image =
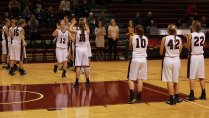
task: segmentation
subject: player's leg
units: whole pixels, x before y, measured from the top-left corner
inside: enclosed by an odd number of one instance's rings
[[[129,99],[128,103],[131,104],[135,102],[136,101],[134,93],[134,81],[129,79],[128,82],[130,92]]]
[[[67,49],[63,49],[62,54],[63,68],[63,70],[62,77],[66,77],[67,64],[68,60],[68,54],[69,54]]]
[[[168,101],[165,102],[168,104],[173,105],[175,104],[174,97],[173,98],[174,94],[174,87],[172,78],[173,78],[172,70],[173,62],[171,58],[167,57],[165,57],[164,60],[163,65],[162,80],[163,81],[167,83],[167,86],[169,97]]]
[[[201,95],[199,99],[204,100],[206,99],[206,95],[205,86],[204,78],[199,78],[201,89],[202,90]]]
[[[10,67],[10,57],[8,53],[7,58],[7,68],[9,71]]]
[[[26,73],[23,66],[24,64],[23,65],[24,61],[25,55],[26,52],[24,48],[25,48],[22,44],[20,47],[20,54],[19,52],[20,56],[19,54],[20,59],[19,57],[20,60],[18,60],[19,62],[19,69],[20,75],[25,75]]]
[[[197,71],[198,63],[198,61],[196,60],[198,60],[195,55],[192,55],[190,59],[192,59],[190,61],[188,71],[189,69],[189,80],[190,92],[188,96],[187,96],[185,100],[188,101],[194,101],[195,100],[194,93],[194,80],[196,77],[198,69]]]
[[[76,68],[76,81],[75,79],[74,87],[79,87],[79,83],[80,73],[80,67],[76,66],[78,67],[74,67]]]
[[[67,64],[67,61],[64,61],[63,64],[63,68],[62,77],[66,77]]]
[[[138,64],[139,62],[138,71],[138,75],[137,76],[138,80],[137,89],[137,98],[136,98],[138,103],[140,103],[142,99],[142,95],[143,83],[144,80],[147,80],[147,59],[146,58],[142,58],[137,61],[139,61]]]
[[[6,64],[5,55],[3,53],[1,57],[2,59],[2,68],[6,68]]]
[[[75,50],[75,58],[74,56],[75,63],[74,61],[75,65],[76,75],[76,79],[74,85],[74,87],[79,87],[79,83],[80,73],[81,62],[82,56],[82,52],[81,51],[82,49],[78,47],[76,47]]]
[[[176,103],[179,103],[183,101],[179,96],[179,83],[178,82],[174,82],[174,95],[175,93],[174,98]]]
[[[141,101],[142,94],[141,96],[142,93],[143,85],[143,80],[142,79],[138,79],[137,88],[137,102],[140,103]]]
[[[58,64],[59,66],[62,62],[62,60],[61,53],[62,53],[59,48],[56,48],[56,52],[54,53],[56,53],[56,57],[58,62],[54,65],[54,70],[53,68],[54,73],[57,73],[58,68]]]
[[[2,68],[7,68],[7,64],[6,53],[7,55],[6,46],[6,41],[4,39],[2,42],[2,58],[1,56],[2,60]]]
[[[16,62],[17,61],[11,60],[10,63],[10,67],[11,65],[9,72],[10,75],[14,75],[15,73],[14,74],[15,68],[13,67]]]
[[[204,57],[203,55],[200,55],[198,56],[199,60],[199,66],[197,74],[197,78],[199,78],[201,89],[201,94],[199,98],[199,99],[204,100],[206,99],[206,95],[205,84],[204,80],[205,76],[205,64],[204,60],[205,62]]]
[[[9,71],[10,67],[10,55],[11,47],[11,43],[8,43],[8,50],[7,61],[8,65],[7,68]]]
[[[167,86],[169,95],[169,99],[166,103],[171,105],[175,104],[174,97],[174,86],[173,82],[167,82]]]
[[[90,70],[89,69],[91,68],[87,67],[84,67],[85,74],[86,80],[86,86],[89,87],[90,85]]]
[[[181,61],[179,57],[177,59],[177,57],[172,60],[174,60],[173,69],[173,80],[174,84],[173,82],[174,87],[173,85],[174,89],[174,95],[175,93],[174,98],[175,102],[178,103],[182,102],[182,100],[179,96],[179,76],[181,65]]]
[[[128,103],[131,104],[135,102],[136,102],[134,91],[134,81],[138,80],[137,79],[138,71],[138,67],[139,65],[136,61],[136,59],[132,59],[130,63],[129,64],[128,75],[127,79],[128,77],[128,82],[130,93],[129,99]]]
[[[84,69],[86,80],[86,86],[89,87],[90,85],[90,58],[92,55],[91,56],[91,52],[88,51],[88,53],[86,50],[82,50],[84,51],[82,60],[81,60],[83,67],[84,65]]]

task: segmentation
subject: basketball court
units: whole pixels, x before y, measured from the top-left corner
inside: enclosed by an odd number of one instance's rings
[[[135,118],[145,117],[154,118],[162,118],[166,117],[177,118],[181,118],[185,117],[192,118],[207,118],[209,113],[209,100],[202,101],[198,100],[194,102],[183,102],[173,106],[165,104],[168,96],[165,83],[161,81],[161,60],[148,60],[148,80],[145,82],[142,95],[142,103],[132,104],[127,104],[129,93],[127,78],[128,61],[96,62],[91,62],[91,87],[86,89],[84,75],[81,75],[80,81],[83,82],[78,89],[73,87],[73,83],[75,80],[75,73],[69,69],[67,71],[67,78],[61,78],[61,70],[57,74],[53,73],[53,63],[38,63],[26,64],[25,68],[28,74],[21,77],[17,71],[15,76],[8,76],[8,70],[0,70],[0,118],[67,118],[122,118],[120,117]],[[180,73],[180,89],[181,97],[184,98],[189,92],[189,85],[186,76],[186,59],[182,59],[182,67]],[[207,72],[209,68],[209,59],[205,59],[206,65],[206,90],[209,89],[208,80],[209,76]],[[195,81],[195,96],[198,98],[201,93],[198,80]]]

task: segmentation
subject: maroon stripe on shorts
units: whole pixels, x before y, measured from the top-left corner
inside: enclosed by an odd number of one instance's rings
[[[24,47],[22,41],[21,43],[20,46],[21,44],[20,57],[20,61],[23,61],[24,51]]]

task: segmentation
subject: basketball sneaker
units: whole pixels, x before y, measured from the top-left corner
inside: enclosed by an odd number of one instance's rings
[[[23,69],[18,70],[20,71],[20,75],[26,75],[27,74],[25,70]]]
[[[188,95],[185,99],[185,101],[194,101],[195,99],[195,97],[190,95]]]
[[[12,77],[12,75],[15,75],[13,67],[11,68],[10,69],[9,73]]]
[[[136,99],[132,98],[130,98],[128,102],[128,104],[132,104],[136,102]]]
[[[204,93],[203,92],[199,98],[201,100],[206,100],[206,94]]]
[[[169,100],[165,102],[167,103],[165,104],[174,105],[176,104],[175,100]]]
[[[181,98],[177,97],[174,98],[174,99],[176,103],[179,103],[183,101]]]
[[[57,73],[58,66],[56,65],[54,65],[54,73]]]
[[[66,70],[63,70],[62,76],[63,78],[66,77]]]

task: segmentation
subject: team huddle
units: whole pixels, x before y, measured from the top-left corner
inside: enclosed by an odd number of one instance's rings
[[[161,80],[167,83],[167,85],[169,96],[169,100],[165,103],[172,105],[179,103],[183,101],[179,96],[179,76],[181,65],[180,54],[182,50],[182,43],[181,38],[177,36],[177,29],[175,25],[171,24],[167,27],[168,36],[163,37],[161,41],[160,54],[163,55],[162,66]],[[136,34],[131,37],[129,44],[132,51],[132,58],[129,65],[128,74],[130,93],[129,103],[131,104],[135,102],[141,102],[141,96],[143,85],[143,80],[147,80],[147,62],[146,58],[148,53],[146,52],[148,43],[148,37],[144,36],[144,32],[143,27],[139,25],[135,27]],[[199,77],[199,79],[202,92],[199,98],[201,100],[206,100],[206,94],[204,82],[205,74],[204,53],[203,49],[205,41],[205,34],[201,30],[201,25],[199,21],[193,21],[191,29],[192,33],[184,36],[187,38],[187,48],[189,53],[188,55],[187,74],[187,78],[189,78],[190,93],[185,99],[185,101],[195,101],[194,90],[194,80]],[[135,100],[134,89],[134,83],[137,79],[137,94]]]
[[[90,85],[90,75],[89,77],[90,70],[89,57],[91,57],[91,49],[89,39],[89,35],[90,31],[87,23],[85,18],[81,18],[78,23],[74,17],[69,23],[67,16],[58,23],[56,29],[52,34],[55,38],[54,42],[56,45],[56,54],[57,62],[54,66],[54,73],[56,73],[59,67],[62,66],[62,77],[66,77],[67,63],[70,60],[74,65],[76,73],[76,79],[73,87],[79,87],[79,79],[81,68],[84,68],[84,72],[86,77],[86,86],[89,87]],[[172,24],[167,27],[168,36],[162,38],[160,50],[160,54],[163,55],[162,68],[161,78],[163,82],[167,82],[167,86],[169,95],[169,100],[165,103],[172,105],[183,101],[179,96],[179,76],[181,65],[180,55],[182,48],[182,43],[181,38],[177,36],[177,29],[175,25]],[[130,61],[128,69],[128,82],[130,90],[130,98],[128,103],[141,102],[143,85],[143,81],[147,79],[147,54],[148,38],[144,34],[144,30],[142,26],[138,25],[135,28],[135,34],[129,38],[129,46],[132,51],[132,58]],[[2,31],[2,57],[3,67],[8,69],[10,75],[14,75],[17,68],[17,62],[19,62],[19,69],[20,75],[25,75],[26,73],[23,67],[23,61],[26,57],[26,52],[25,47],[27,44],[25,38],[24,28],[26,24],[26,21],[22,19],[19,20],[17,24],[13,18],[12,20],[6,19]],[[189,77],[190,90],[190,94],[186,98],[187,101],[195,101],[194,90],[194,79],[199,78],[202,91],[200,98],[202,100],[206,99],[206,95],[204,82],[205,74],[204,53],[203,49],[205,40],[205,34],[201,32],[201,25],[199,21],[193,21],[191,29],[192,33],[184,36],[187,38],[187,48],[189,53],[188,57],[187,74],[188,79]],[[137,94],[135,98],[134,90],[134,83],[137,79]]]
[[[17,70],[17,66],[16,63],[19,62],[19,69],[20,75],[25,75],[26,73],[23,67],[23,61],[26,57],[26,53],[25,48],[26,44],[25,37],[24,28],[26,24],[26,21],[22,19],[19,20],[17,26],[15,19],[13,19],[10,21],[9,19],[5,19],[4,25],[2,31],[2,56],[3,68],[7,68],[9,70],[9,74],[12,75],[14,75],[15,70]]]

